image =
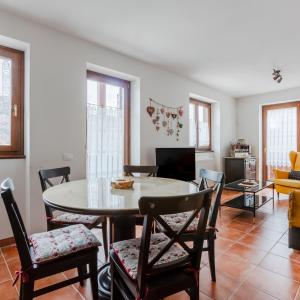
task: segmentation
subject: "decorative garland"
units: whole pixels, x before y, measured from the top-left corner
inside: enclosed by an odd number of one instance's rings
[[[156,101],[149,97],[149,104],[146,109],[146,110],[150,117],[157,131],[161,128],[165,129],[166,135],[171,136],[175,133],[177,142],[179,141],[180,131],[183,127],[183,123],[182,123],[181,119],[183,115],[183,106],[177,107],[173,107],[167,106]]]

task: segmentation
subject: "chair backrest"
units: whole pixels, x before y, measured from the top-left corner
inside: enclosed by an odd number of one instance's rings
[[[30,254],[30,244],[24,223],[23,221],[17,205],[13,196],[14,186],[12,180],[9,178],[2,182],[1,187],[1,196],[3,200],[8,216],[14,236],[18,251],[23,271],[32,266],[32,262]]]
[[[123,169],[124,171],[125,176],[134,176],[134,173],[145,174],[147,174],[147,177],[156,177],[157,175],[158,170],[158,166],[147,166],[129,165],[124,165]]]
[[[221,198],[225,180],[225,177],[223,172],[219,172],[205,169],[200,169],[200,179],[201,177],[199,188],[200,190],[204,190],[208,188],[213,181],[213,189],[214,193],[212,198],[210,211],[208,225],[213,228],[216,226],[217,216],[218,216],[218,212],[221,202]]]
[[[291,164],[291,169],[296,171],[300,171],[300,152],[292,151],[290,151],[289,156]]]
[[[211,197],[212,190],[208,189],[193,194],[180,196],[166,197],[142,197],[139,201],[139,206],[140,212],[144,217],[143,227],[138,265],[137,279],[140,291],[144,289],[145,276],[151,276],[151,274],[185,266],[193,268],[195,270],[199,270],[201,258],[204,236],[207,223]],[[155,257],[151,257],[151,261],[149,261],[149,249],[153,222],[159,223],[164,229],[164,234],[170,239]],[[161,215],[173,214],[183,212],[193,212],[184,225],[183,224],[180,230],[175,231],[162,219]],[[181,258],[171,262],[155,265],[174,244],[182,248],[187,254]],[[186,229],[194,219],[198,220],[197,230],[191,236],[189,241],[192,241],[192,245],[185,242],[183,236]]]
[[[50,179],[61,177],[61,179],[59,183],[68,182],[70,181],[69,177],[70,173],[70,167],[63,167],[59,168],[50,169],[40,170],[39,172],[39,176],[41,184],[42,190],[43,192],[49,187],[53,186],[54,184]]]

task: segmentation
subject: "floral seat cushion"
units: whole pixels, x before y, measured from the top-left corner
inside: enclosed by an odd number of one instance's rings
[[[32,258],[33,262],[37,264],[41,264],[58,258],[64,256],[68,255],[77,251],[100,246],[101,244],[91,231],[81,224],[73,225],[67,227],[46,232],[38,233],[34,234],[29,237],[32,249]]]
[[[132,279],[136,279],[137,275],[138,260],[139,256],[141,240],[140,238],[133,239],[117,242],[112,244],[112,248],[122,264],[126,272]],[[151,239],[149,251],[149,261],[151,261],[161,250],[164,246],[168,243],[169,239],[166,235],[161,233],[151,235]],[[169,250],[161,257],[155,265],[158,265],[184,258],[188,255],[184,249],[174,243]]]
[[[71,213],[64,213],[59,215],[58,215],[51,219],[51,222],[57,223],[72,224],[92,224],[97,222],[99,218],[99,216],[88,215],[84,215]]]
[[[182,212],[184,213],[171,214],[167,215],[163,215],[161,216],[164,221],[175,231],[179,231],[184,225],[187,221],[190,216],[191,216],[192,212]],[[199,219],[197,218],[195,218],[191,223],[186,230],[187,231],[196,231],[197,229]],[[163,230],[165,229],[159,224],[160,229]]]

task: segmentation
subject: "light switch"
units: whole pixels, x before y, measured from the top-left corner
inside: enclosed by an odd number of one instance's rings
[[[72,153],[63,153],[63,161],[72,161],[74,158],[74,154]]]

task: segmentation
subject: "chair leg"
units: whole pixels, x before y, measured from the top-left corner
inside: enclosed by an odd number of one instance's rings
[[[81,266],[77,268],[78,270],[78,274],[79,276],[83,276],[83,275],[87,274],[87,265],[82,265],[84,266]],[[84,286],[85,282],[85,280],[81,280],[80,283],[81,286]]]
[[[89,271],[91,275],[90,280],[91,280],[91,284],[93,300],[98,300],[98,281],[97,274],[98,276],[97,265],[97,253],[96,251],[94,257],[91,261],[89,265]]]
[[[20,299],[23,300],[29,300],[33,299],[34,286],[34,282],[31,280],[28,281],[30,282],[22,283],[21,282],[20,293]]]
[[[102,229],[103,243],[105,258],[106,261],[108,261],[108,244],[107,227],[107,219],[105,219],[105,220],[102,224]]]
[[[211,277],[212,281],[216,281],[215,263],[215,240],[213,235],[211,234],[210,233],[207,241],[208,245],[208,251],[209,261]]]
[[[192,300],[199,300],[199,288],[200,287],[196,286],[192,288],[191,288],[189,292],[190,298]]]
[[[111,263],[110,271],[111,275],[111,300],[118,300],[123,299],[123,297],[118,288],[115,282],[115,279],[116,271],[115,271],[113,263]]]
[[[277,199],[279,200],[280,193],[278,191],[277,194]]]

